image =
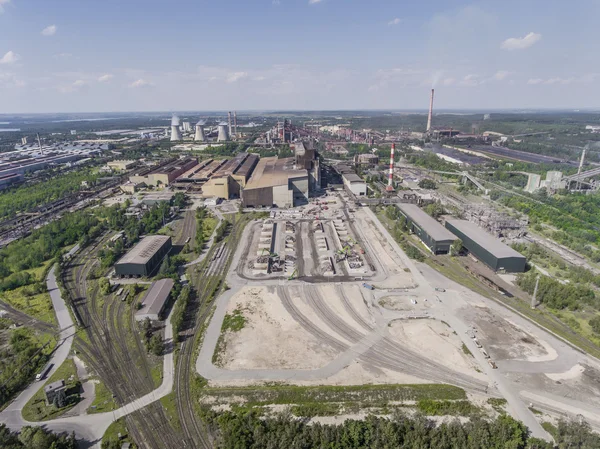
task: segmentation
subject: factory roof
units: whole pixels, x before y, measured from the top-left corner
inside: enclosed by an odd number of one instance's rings
[[[421,208],[414,204],[399,203],[398,207],[414,224],[419,227],[433,239],[437,241],[442,241],[449,240],[454,241],[458,238],[432,217],[422,210]]]
[[[119,260],[116,264],[125,264],[129,263],[140,264],[146,264],[163,245],[172,238],[168,236],[157,235],[155,236],[148,236],[143,239],[132,249]]]
[[[236,170],[234,174],[242,176],[247,177],[252,170],[256,164],[259,158],[259,156],[255,154],[249,153],[248,156],[240,167]]]
[[[523,258],[525,257],[496,238],[474,223],[465,220],[451,219],[445,222],[449,224],[467,236],[480,246],[498,258],[507,257],[516,257]]]
[[[219,169],[214,175],[216,177],[223,177],[228,176],[236,172],[243,163],[247,156],[247,153],[241,153],[237,155],[237,156],[223,164]]]
[[[56,381],[47,385],[44,387],[44,391],[47,392],[58,390],[59,390],[65,387],[65,382],[63,379]]]
[[[290,178],[295,178],[309,175],[306,170],[298,170],[294,168],[294,158],[284,158],[279,160],[277,156],[261,158],[254,171],[245,188],[246,190],[260,188],[277,186],[287,184]]]
[[[137,311],[135,315],[139,316],[154,315],[158,316],[162,311],[172,289],[174,285],[173,279],[165,278],[153,283],[151,287],[142,300],[142,308]]]
[[[351,183],[364,183],[365,181],[359,176],[355,173],[343,173],[342,175],[344,179]]]

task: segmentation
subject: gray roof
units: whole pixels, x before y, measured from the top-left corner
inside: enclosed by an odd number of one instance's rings
[[[157,236],[148,236],[143,239],[132,249],[119,260],[116,264],[125,264],[129,263],[142,264],[146,264],[166,242],[171,240],[170,236],[155,235]]]
[[[451,225],[474,241],[476,243],[498,258],[512,257],[525,258],[525,257],[487,232],[476,224],[465,220],[451,219],[446,221],[446,223]]]
[[[364,182],[364,180],[354,173],[346,173],[342,174],[343,178],[347,180],[348,182],[353,183],[360,183]]]
[[[153,283],[149,291],[147,292],[142,301],[142,308],[137,311],[136,315],[141,316],[150,315],[154,315],[158,316],[162,310],[169,296],[170,292],[174,285],[173,279],[168,278],[162,279]]]
[[[444,241],[448,240],[453,241],[457,240],[457,237],[449,231],[441,224],[415,204],[406,204],[402,203],[397,206],[412,222],[418,226],[431,237],[434,241]]]
[[[47,392],[58,390],[65,388],[65,382],[64,380],[60,380],[49,384],[44,387],[44,391]]]

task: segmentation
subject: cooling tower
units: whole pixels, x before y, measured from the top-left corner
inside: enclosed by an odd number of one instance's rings
[[[228,141],[229,139],[228,128],[228,124],[223,122],[218,125],[218,136],[217,141],[220,142]]]
[[[205,134],[204,131],[204,122],[198,122],[195,126],[195,135],[194,140],[196,141],[205,142],[206,140]]]
[[[171,136],[170,140],[173,141],[181,141],[182,137],[181,132],[179,126],[180,124],[180,120],[178,116],[174,115],[173,114],[171,125]]]

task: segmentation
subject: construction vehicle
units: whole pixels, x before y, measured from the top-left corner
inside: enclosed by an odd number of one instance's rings
[[[362,283],[362,286],[367,289],[370,290],[374,290],[375,288],[371,285],[366,283]]]
[[[492,360],[488,360],[489,365],[494,369],[497,369],[497,367],[496,363]]]

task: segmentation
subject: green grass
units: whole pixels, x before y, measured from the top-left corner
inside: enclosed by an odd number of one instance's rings
[[[225,337],[228,332],[237,332],[244,328],[247,319],[243,316],[243,312],[240,308],[236,308],[232,314],[226,314],[223,320],[221,331],[213,356],[212,360],[214,364],[219,365],[221,356],[226,349]]]
[[[90,406],[87,411],[88,414],[99,413],[111,411],[116,409],[117,407],[116,403],[113,398],[111,393],[108,389],[103,382],[98,380],[95,386],[95,397],[93,402]]]
[[[119,419],[110,424],[102,438],[102,447],[104,447],[112,442],[116,442],[120,443],[115,447],[120,447],[122,443],[127,442],[131,442],[134,449],[136,447],[132,440],[129,437],[124,418]],[[121,435],[121,439],[119,439],[119,434]]]
[[[233,332],[237,332],[244,328],[245,324],[246,324],[246,320],[241,309],[238,308],[234,310],[233,314],[226,314],[223,321],[222,328],[222,332],[230,331]]]
[[[470,402],[465,400],[457,401],[451,401],[445,400],[443,401],[427,399],[417,401],[417,409],[424,414],[428,416],[444,416],[448,415],[457,416],[479,416],[483,413],[481,409]]]
[[[334,416],[339,415],[342,411],[343,406],[341,404],[333,403],[311,403],[309,404],[305,404],[295,405],[290,408],[291,413],[298,417],[302,417],[311,418],[317,416]]]
[[[0,293],[0,299],[11,305],[13,307],[39,320],[56,325],[56,319],[49,293],[46,291],[42,293],[34,293],[34,286],[31,285]]]
[[[29,421],[43,421],[57,418],[75,406],[78,400],[58,410],[54,405],[46,405],[45,400],[44,388],[40,388],[36,394],[32,397],[24,407],[22,411],[23,418]],[[67,359],[57,370],[44,384],[44,386],[62,379],[65,381],[67,388],[67,394],[74,394],[79,392],[74,390],[78,383],[78,379],[75,365],[72,359]]]
[[[157,363],[155,364],[151,364],[151,366],[150,370],[153,381],[155,388],[157,388],[162,384],[163,372],[163,367],[161,363]],[[160,359],[162,362],[162,357]]]
[[[506,413],[505,407],[507,403],[507,400],[503,398],[489,398],[488,397],[487,402],[496,412],[501,413],[501,414]]]
[[[171,425],[176,432],[181,432],[181,428],[182,429],[176,402],[176,396],[174,392],[173,392],[160,399],[160,401],[170,422]]]
[[[293,404],[297,405],[326,402],[337,402],[341,403],[361,401],[367,403],[386,403],[390,401],[415,401],[427,399],[452,400],[466,400],[466,394],[464,390],[455,386],[439,384],[396,384],[392,385],[329,386],[318,386],[314,387],[279,385],[258,387],[216,388],[202,388],[201,396],[214,398],[216,403],[223,403],[240,402],[255,405],[286,404]]]
[[[539,416],[543,415],[543,412],[539,410],[534,408],[535,407],[528,407],[530,411],[534,414]]]
[[[473,355],[472,353],[467,346],[463,343],[462,345],[462,349],[463,353],[469,356],[473,357]]]
[[[542,428],[548,432],[552,437],[556,439],[558,435],[558,429],[556,426],[549,422],[542,422],[541,424]]]
[[[208,240],[214,231],[217,226],[218,222],[218,218],[211,216],[207,216],[207,217],[203,219],[203,233],[205,240]]]

